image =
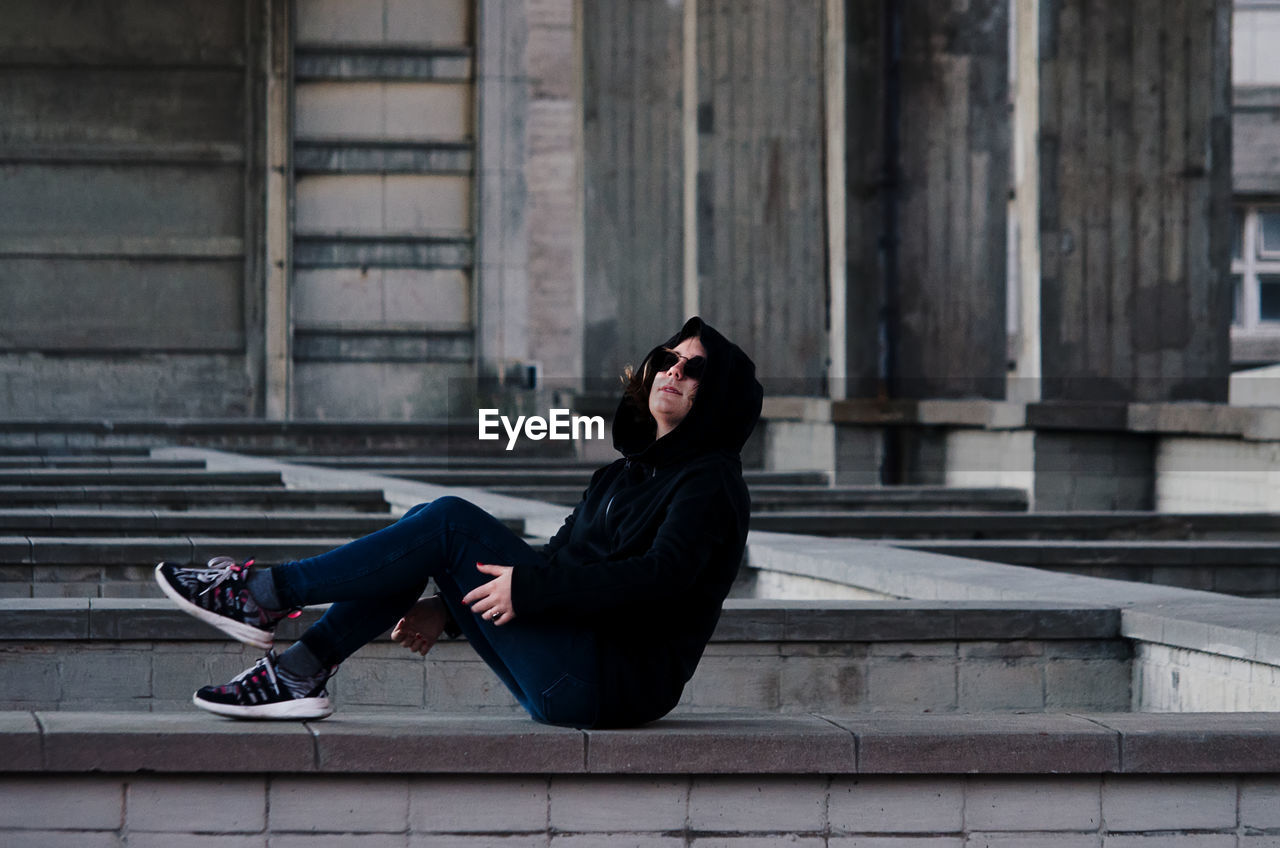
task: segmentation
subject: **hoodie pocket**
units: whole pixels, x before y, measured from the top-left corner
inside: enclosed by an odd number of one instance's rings
[[[581,728],[593,726],[599,716],[599,689],[597,685],[588,683],[566,673],[549,687],[542,692],[542,718],[546,723]]]

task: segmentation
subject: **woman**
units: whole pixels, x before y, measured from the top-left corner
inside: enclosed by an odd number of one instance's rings
[[[632,372],[613,424],[614,444],[624,457],[595,472],[581,501],[547,545],[535,550],[482,509],[448,496],[416,507],[395,524],[317,557],[268,568],[239,565],[223,556],[198,569],[160,563],[155,572],[163,592],[186,610],[242,641],[269,651],[257,664],[224,686],[202,688],[193,696],[197,706],[219,714],[247,718],[322,718],[333,711],[324,686],[340,662],[393,625],[394,640],[424,655],[444,630],[458,629],[536,721],[582,728],[632,726],[658,719],[674,708],[708,641],[743,555],[750,507],[738,454],[760,415],[762,392],[749,357],[696,316]],[[278,658],[270,650],[274,625],[305,605],[333,603],[324,616]],[[441,593],[418,600],[430,577]]]

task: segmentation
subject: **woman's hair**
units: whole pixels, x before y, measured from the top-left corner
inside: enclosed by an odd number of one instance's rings
[[[658,371],[655,365],[655,354],[664,348],[660,345],[648,354],[638,370],[629,365],[625,367],[622,379],[624,386],[624,395],[638,410],[649,416],[649,396],[652,389],[652,385]],[[676,344],[684,341],[688,338],[700,338],[695,335],[679,339]]]

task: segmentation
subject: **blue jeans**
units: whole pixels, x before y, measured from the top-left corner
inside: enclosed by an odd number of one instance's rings
[[[536,721],[585,728],[594,724],[599,710],[596,641],[592,630],[558,621],[527,621],[519,617],[518,598],[515,619],[499,627],[471,612],[460,600],[471,590],[494,578],[476,570],[476,563],[548,568],[545,558],[490,514],[467,501],[451,496],[416,506],[395,524],[318,556],[272,568],[280,602],[287,608],[326,603],[333,605],[301,638],[323,663],[338,663],[393,626],[422,595],[429,578],[434,578],[447,607],[473,647]]]

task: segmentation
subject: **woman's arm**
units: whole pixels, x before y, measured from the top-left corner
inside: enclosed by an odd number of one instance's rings
[[[619,560],[583,563],[557,562],[554,568],[538,569],[516,567],[512,575],[511,601],[519,616],[532,617],[544,614],[596,616],[625,606],[669,600],[688,590],[730,541],[737,542],[740,521],[745,521],[748,508],[744,492],[740,499],[718,468],[692,477],[676,491],[650,548],[644,554]]]

